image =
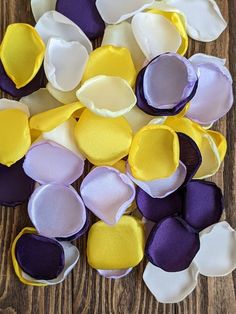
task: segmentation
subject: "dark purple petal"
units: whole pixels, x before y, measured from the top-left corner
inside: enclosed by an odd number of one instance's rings
[[[56,6],[56,10],[71,20],[80,27],[83,31],[88,37],[90,39],[95,39],[103,35],[105,27],[105,24],[100,15],[95,4],[96,0],[57,0]]]
[[[34,181],[26,175],[23,169],[23,165],[24,159],[22,159],[9,167],[0,164],[0,205],[5,206],[14,207],[28,201],[29,198],[33,191],[34,187]]]
[[[202,162],[202,158],[201,153],[196,143],[190,137],[183,133],[177,133],[179,138],[180,150],[180,159],[184,164],[186,166],[187,172],[186,178],[184,184],[186,184],[190,181],[191,181],[194,176],[200,167]]]
[[[155,222],[158,223],[163,219],[176,214],[181,213],[182,207],[182,196],[180,192],[181,191],[177,191],[164,198],[153,198],[140,188],[138,187],[136,191],[136,201],[138,208],[143,216],[147,219]]]
[[[179,218],[168,218],[153,229],[148,239],[146,246],[146,255],[149,261],[156,266],[168,272],[176,272],[181,271],[189,267],[193,259],[197,253],[200,247],[199,235],[191,231],[187,228],[185,223]]]
[[[223,198],[221,190],[215,183],[211,182],[198,180],[194,180],[187,185],[185,189],[185,195],[183,209],[183,219],[194,228],[199,231],[204,229],[213,224],[217,223],[220,219],[222,212],[224,208]]]
[[[29,275],[34,278],[40,280],[50,280],[54,279],[62,272],[65,265],[65,259],[63,247],[55,240],[38,235],[32,234],[23,234],[17,242],[15,251],[17,260],[22,270]]]
[[[17,89],[14,83],[7,75],[1,62],[0,63],[0,89],[14,97],[19,98],[26,96],[34,92],[39,89],[45,85],[44,82],[45,76],[43,66],[42,66],[37,74],[31,82],[24,87],[19,89]]]

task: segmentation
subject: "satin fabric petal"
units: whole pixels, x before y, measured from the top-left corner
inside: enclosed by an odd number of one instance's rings
[[[227,142],[225,137],[220,133],[216,131],[208,130],[207,132],[211,137],[215,143],[217,147],[220,157],[221,163],[224,159],[227,151]]]
[[[74,89],[70,91],[66,92],[65,92],[58,90],[52,86],[52,84],[48,82],[48,83],[46,86],[47,89],[50,94],[58,101],[64,104],[68,104],[73,103],[77,101],[76,92],[79,88],[79,86],[78,86]]]
[[[19,110],[23,112],[29,117],[30,115],[29,111],[28,106],[21,102],[22,101],[17,101],[4,98],[0,99],[0,112],[1,110],[10,109],[15,109]]]
[[[42,15],[46,12],[48,11],[55,10],[57,0],[31,0],[31,7],[34,18],[36,22],[37,22]]]
[[[148,114],[147,114],[143,111],[137,106],[134,106],[129,112],[124,115],[125,119],[127,120],[131,127],[134,133],[137,133],[140,129],[148,124],[156,117]],[[162,120],[164,120],[163,116],[159,118]]]
[[[97,269],[97,271],[99,275],[108,279],[120,279],[125,277],[134,269],[132,268],[127,268],[129,269],[113,270],[101,270]]]

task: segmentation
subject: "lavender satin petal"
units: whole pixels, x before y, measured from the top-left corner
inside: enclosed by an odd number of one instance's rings
[[[57,0],[56,6],[56,10],[71,20],[80,27],[87,36],[91,39],[95,39],[103,35],[105,27],[105,24],[100,15],[95,4],[96,0],[91,0],[87,1],[81,0]]]
[[[39,280],[42,279],[46,280],[50,280],[56,278],[63,270],[65,263],[65,259],[63,247],[55,240],[38,235],[32,234],[25,234],[17,241],[16,248],[16,257],[20,267],[26,273],[32,277]]]
[[[190,137],[183,133],[177,133],[179,138],[180,150],[180,159],[185,166],[187,170],[187,173],[184,184],[186,184],[191,181],[193,177],[194,177],[201,165],[202,161],[201,153],[196,143]]]
[[[24,159],[22,159],[9,167],[0,164],[0,205],[5,206],[14,207],[28,201],[28,199],[32,193],[34,188],[34,181],[24,173],[23,166]]]
[[[187,227],[183,221],[179,218],[168,218],[165,220],[152,230],[146,245],[146,255],[150,262],[156,266],[168,272],[174,272],[181,271],[189,267],[193,259],[197,253],[200,247],[199,235],[187,229]]]
[[[101,270],[97,269],[98,274],[108,279],[120,279],[128,275],[133,269],[134,268],[130,268],[128,269],[112,270]]]
[[[45,78],[44,70],[42,66],[37,74],[31,82],[22,88],[18,89],[16,87],[14,83],[7,75],[1,62],[0,63],[0,89],[14,97],[19,98],[26,96],[45,86],[44,82]]]
[[[136,191],[136,202],[139,210],[146,219],[159,223],[162,219],[181,213],[183,204],[181,192],[177,191],[170,195],[165,198],[159,199],[161,198],[153,198],[150,196],[148,194],[138,187]]]
[[[217,223],[220,219],[224,206],[223,198],[221,190],[215,183],[211,182],[198,180],[194,180],[187,185],[185,189],[185,195],[183,209],[184,207],[183,217],[192,227],[200,231],[204,229],[213,224]]]

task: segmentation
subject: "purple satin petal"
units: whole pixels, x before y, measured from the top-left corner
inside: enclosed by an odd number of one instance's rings
[[[180,191],[177,191],[166,197],[161,199],[159,198],[153,198],[144,191],[138,187],[136,191],[136,202],[139,210],[146,219],[159,223],[161,220],[170,216],[181,213],[183,204],[182,203],[182,196]]]
[[[206,181],[201,181],[193,180],[186,186],[185,191],[183,218],[194,228],[199,231],[204,229],[213,224],[217,223],[220,219],[224,206],[223,198],[221,190],[215,183]]]
[[[156,266],[168,272],[174,272],[181,271],[189,267],[193,259],[197,253],[200,247],[199,235],[195,233],[188,230],[184,222],[179,218],[168,218],[153,229],[150,235],[146,245],[146,255],[149,261]]]
[[[191,181],[191,180],[194,176],[200,167],[202,162],[202,158],[201,153],[196,143],[190,137],[183,133],[177,133],[179,138],[180,150],[180,159],[186,167],[187,171],[187,173],[184,184],[186,184]]]
[[[170,116],[175,115],[182,111],[185,106],[194,96],[196,92],[198,84],[198,77],[191,63],[185,58],[173,53],[166,53],[168,54],[163,54],[155,58],[144,68],[139,72],[136,83],[137,106],[146,113],[151,115],[166,116]],[[182,81],[180,70],[182,66]],[[178,82],[182,82],[182,84],[177,85]],[[170,60],[175,60],[171,64]],[[174,90],[173,86],[177,86]],[[168,62],[171,65],[168,67]],[[160,67],[160,72],[158,68],[158,67]],[[160,61],[164,60],[164,62]]]
[[[36,279],[50,280],[55,278],[62,272],[65,265],[65,259],[63,247],[55,240],[38,235],[32,234],[23,234],[17,242],[15,251],[17,260],[22,270],[26,273],[32,277]]]
[[[134,268],[130,268],[126,269],[112,270],[101,270],[97,269],[98,274],[108,279],[120,279],[126,277],[133,269]]]
[[[14,83],[7,75],[1,62],[0,63],[0,89],[14,97],[19,98],[26,96],[45,86],[44,81],[45,77],[44,70],[43,66],[42,66],[37,74],[31,82],[22,88],[18,89],[16,87]]]
[[[34,187],[34,181],[26,175],[23,169],[23,165],[24,159],[22,159],[9,167],[0,164],[0,205],[5,206],[14,207],[28,201],[29,198],[33,191]]]
[[[57,0],[56,6],[56,10],[71,20],[81,28],[87,36],[91,39],[95,39],[103,35],[105,27],[105,24],[100,15],[95,4],[96,0],[91,0],[87,1],[81,0]]]

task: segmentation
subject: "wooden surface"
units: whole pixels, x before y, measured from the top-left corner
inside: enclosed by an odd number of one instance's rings
[[[203,276],[199,277],[199,284],[194,293],[184,301],[178,304],[170,305],[158,304],[152,296],[142,281],[142,275],[146,261],[134,270],[127,278],[116,281],[110,281],[98,276],[95,271],[88,267],[85,256],[86,242],[86,237],[76,242],[81,253],[81,259],[73,272],[64,283],[54,287],[34,288],[22,285],[16,277],[13,271],[10,255],[10,249],[13,239],[22,228],[30,225],[27,213],[26,206],[21,206],[14,209],[2,207],[0,211],[0,313],[18,313],[26,314],[30,313],[65,314],[75,313],[106,314],[119,313],[123,314],[140,313],[144,314],[157,313],[211,314],[219,314],[236,313],[235,292],[236,280],[236,272],[224,278],[208,279]],[[236,182],[235,178],[236,144],[236,106],[226,117],[216,124],[215,128],[227,136],[228,144],[228,153],[224,165],[219,172],[213,179],[224,189],[226,210],[224,217],[236,229]],[[197,52],[203,52],[227,59],[230,69],[236,81],[236,0],[217,0],[225,18],[229,21],[229,27],[217,41],[207,44],[190,41],[189,56]],[[34,23],[30,10],[30,0],[0,0],[0,41],[8,24],[17,22]],[[201,12],[198,17],[201,18]]]

